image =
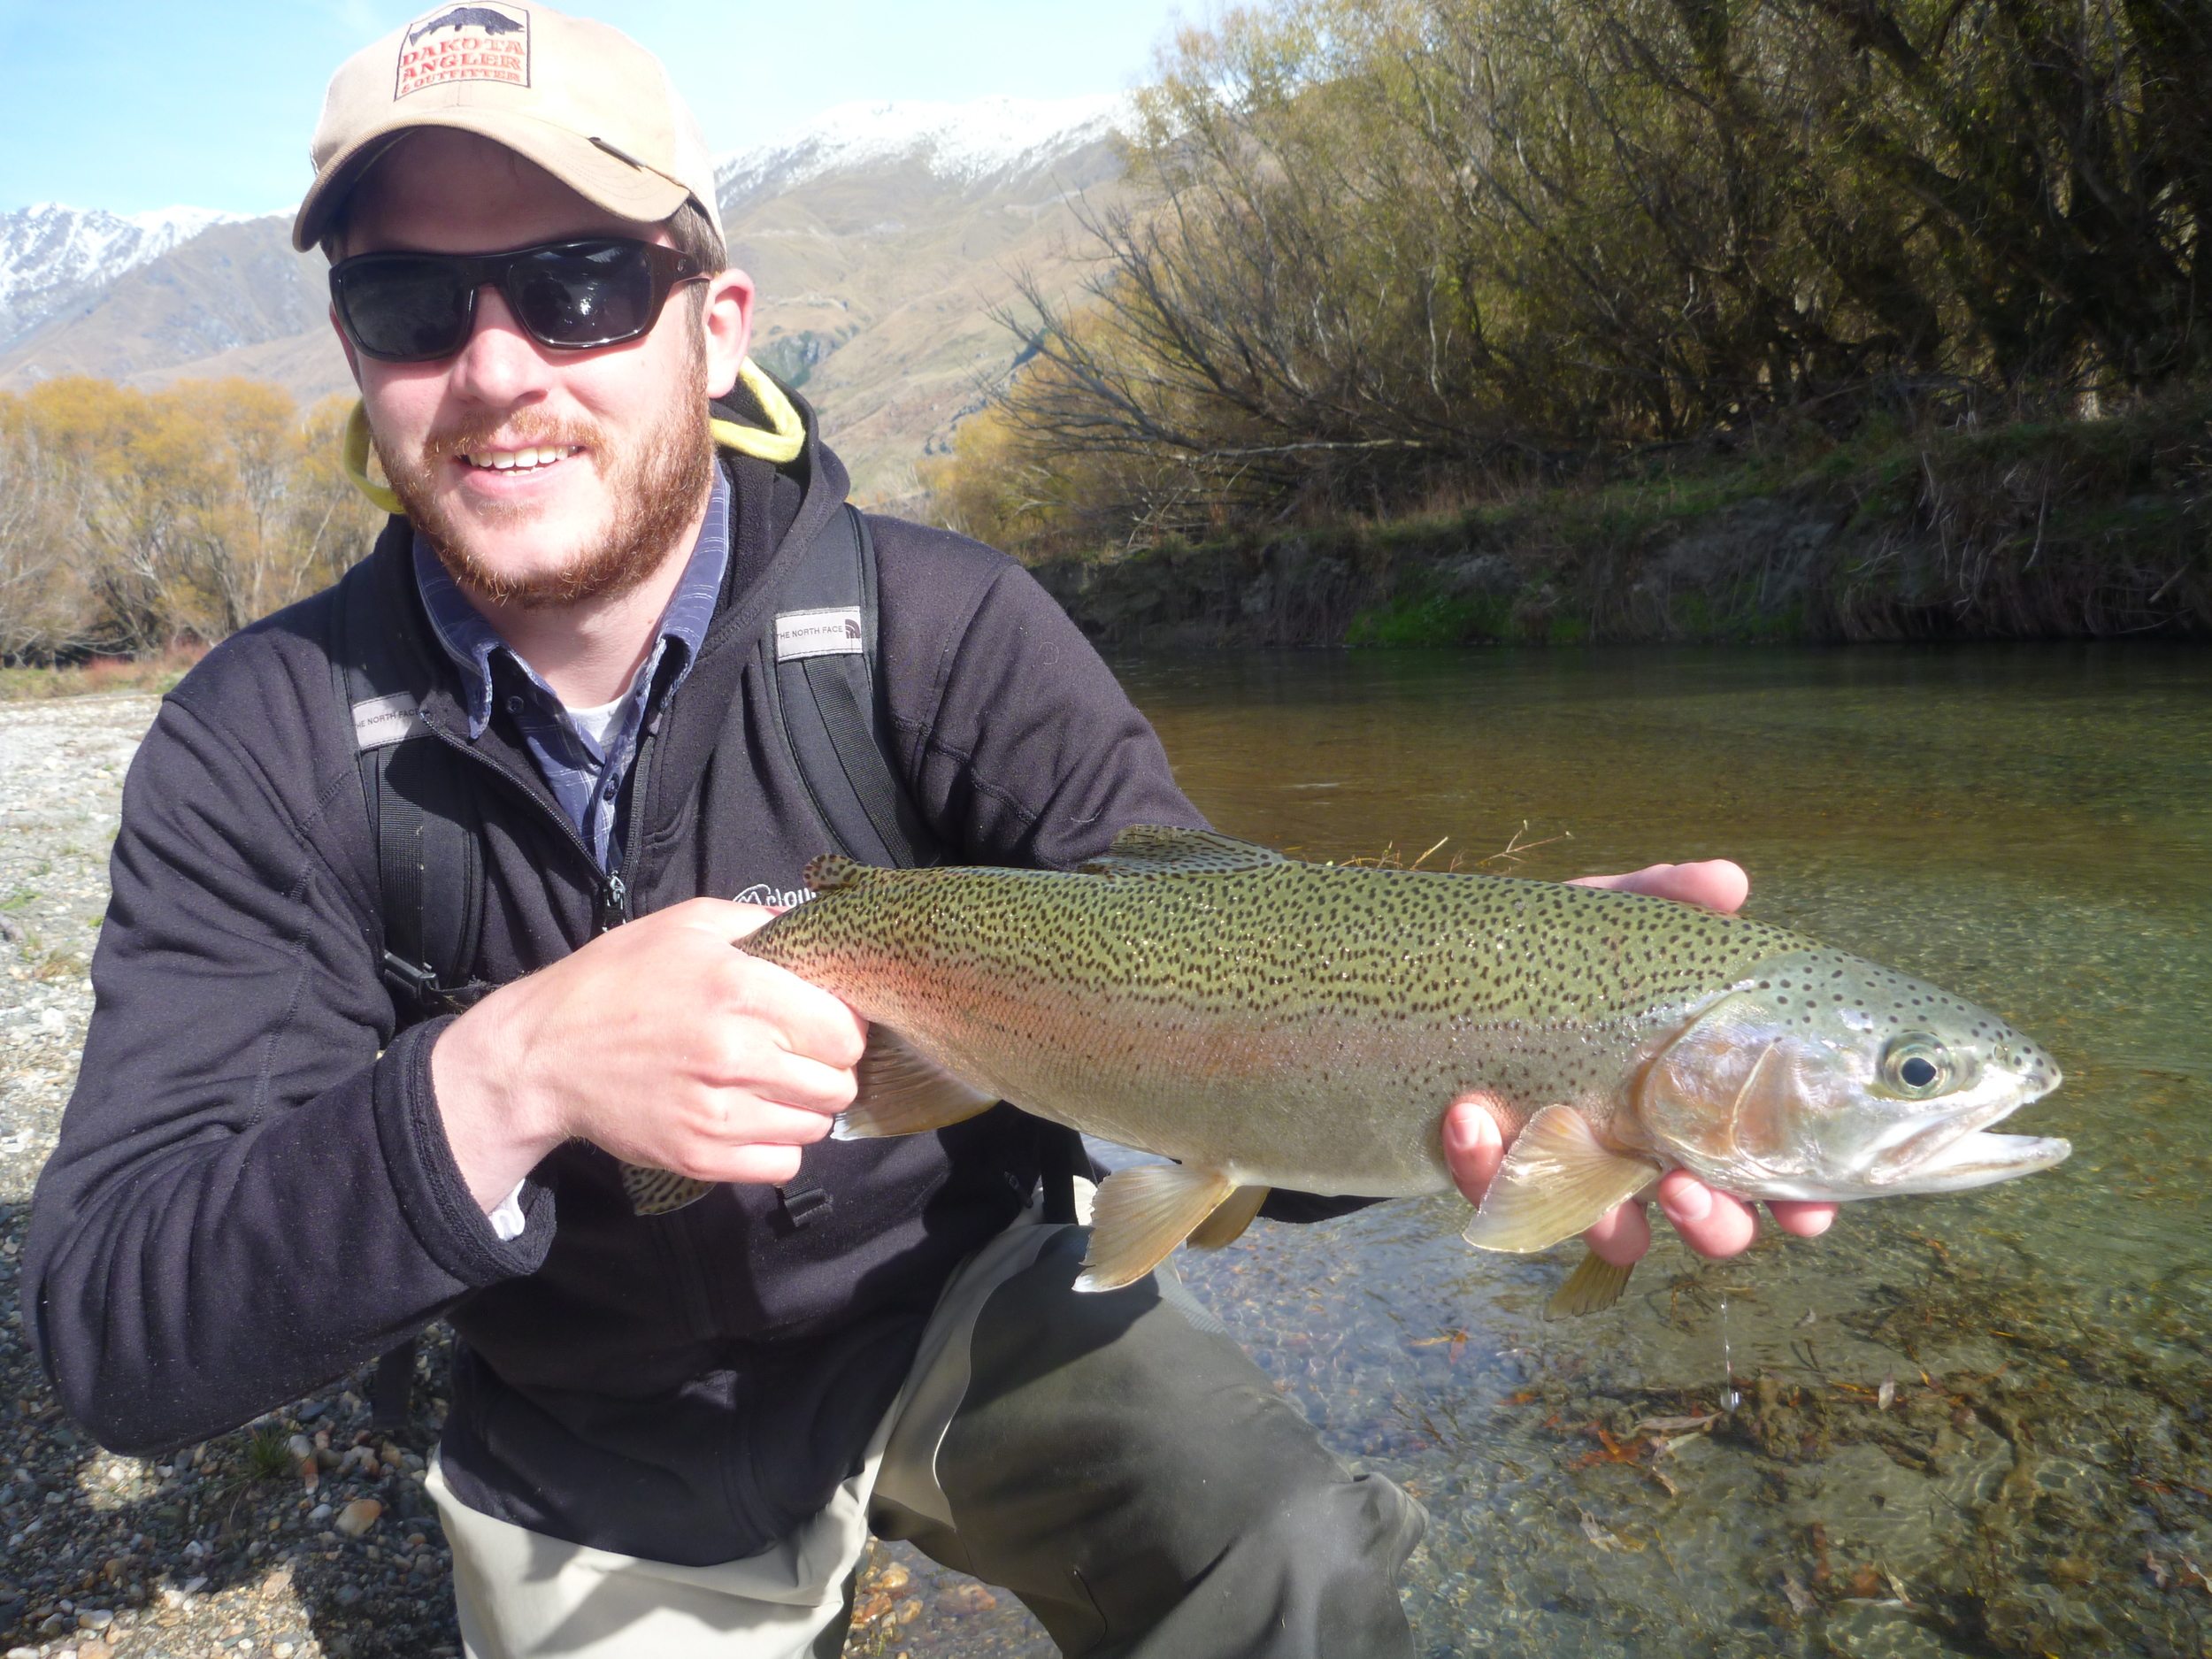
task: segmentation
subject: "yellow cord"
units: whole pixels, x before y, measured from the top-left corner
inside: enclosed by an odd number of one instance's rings
[[[749,391],[771,423],[768,430],[718,419],[710,422],[711,434],[718,444],[780,465],[795,459],[803,449],[806,434],[802,419],[779,387],[748,357],[740,366],[739,381]]]
[[[341,464],[345,475],[371,503],[388,514],[399,515],[404,511],[397,496],[388,487],[373,481],[367,471],[371,436],[364,403],[357,398],[347,419],[341,442]]]
[[[771,423],[767,429],[718,419],[710,421],[713,440],[724,447],[781,465],[796,458],[803,448],[806,432],[800,416],[779,388],[748,358],[741,366],[738,378],[754,397]],[[403,514],[403,505],[389,487],[377,483],[367,472],[371,437],[364,403],[357,398],[348,418],[342,438],[341,462],[345,475],[371,503],[388,514]]]

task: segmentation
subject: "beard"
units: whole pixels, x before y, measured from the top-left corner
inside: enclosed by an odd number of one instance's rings
[[[672,553],[709,489],[715,457],[707,417],[706,361],[703,344],[691,357],[682,396],[671,400],[658,421],[619,441],[596,422],[557,419],[529,409],[433,433],[417,456],[396,457],[377,439],[378,457],[413,527],[426,539],[457,586],[490,604],[525,610],[552,609],[621,596],[646,580]],[[494,446],[503,447],[580,445],[597,471],[612,510],[603,534],[557,566],[518,574],[494,569],[470,543],[468,523],[440,497],[435,488],[444,463]],[[536,505],[493,503],[475,509],[479,519],[504,526],[527,524],[543,513]]]

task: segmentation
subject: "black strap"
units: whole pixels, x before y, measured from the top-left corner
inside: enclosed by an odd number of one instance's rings
[[[340,703],[356,745],[363,797],[377,854],[382,977],[393,994],[396,1021],[401,1027],[465,1005],[489,987],[468,983],[465,969],[473,958],[482,909],[482,864],[477,810],[460,772],[461,760],[425,731],[419,713],[421,688],[410,683],[395,643],[395,625],[381,601],[375,559],[357,563],[339,583],[335,597],[334,668]],[[378,1358],[371,1387],[373,1425],[396,1431],[410,1421],[418,1340],[411,1336]]]
[[[363,561],[342,580],[338,591],[341,684],[355,736],[365,806],[377,852],[382,971],[402,1025],[465,1007],[489,988],[468,979],[481,920],[483,877],[479,810],[460,757],[426,731],[418,713],[421,691],[404,672],[379,589],[374,561]]]
[[[905,867],[940,863],[942,853],[902,784],[879,691],[879,606],[875,549],[863,514],[849,504],[833,516],[786,580],[772,627],[761,641],[769,672],[764,678],[794,762],[825,829],[838,849],[864,864]]]

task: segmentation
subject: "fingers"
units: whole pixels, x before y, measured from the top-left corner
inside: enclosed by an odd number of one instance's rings
[[[1460,1190],[1469,1202],[1479,1209],[1504,1158],[1502,1129],[1486,1105],[1491,1097],[1478,1094],[1462,1097],[1448,1108],[1441,1125],[1442,1143],[1447,1163]]]
[[[1749,879],[1740,866],[1729,860],[1719,859],[1675,864],[1657,864],[1624,874],[1578,878],[1567,883],[1662,897],[1726,913],[1740,909],[1748,895]]]
[[[1838,1207],[1835,1203],[1778,1200],[1770,1202],[1769,1208],[1778,1225],[1785,1232],[1799,1237],[1812,1238],[1824,1233],[1834,1220]]]
[[[686,901],[657,914],[664,919],[664,925],[691,928],[732,944],[758,930],[779,913],[776,910],[759,905],[705,898]]]
[[[1685,1171],[1671,1171],[1659,1183],[1656,1196],[1663,1210],[1691,1248],[1706,1257],[1726,1257],[1741,1252],[1755,1239],[1758,1228],[1755,1210],[1740,1200],[1702,1185]]]
[[[1616,1207],[1582,1235],[1591,1251],[1615,1266],[1628,1266],[1636,1262],[1648,1250],[1653,1237],[1643,1204],[1632,1201]]]

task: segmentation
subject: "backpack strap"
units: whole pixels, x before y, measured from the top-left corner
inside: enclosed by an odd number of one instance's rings
[[[490,988],[467,978],[474,957],[483,908],[483,873],[478,805],[456,756],[431,734],[419,717],[420,695],[404,673],[379,590],[375,560],[364,560],[339,583],[337,633],[342,648],[334,660],[354,736],[365,803],[376,847],[382,943],[380,969],[403,1025],[466,1007]]]
[[[774,719],[833,849],[868,864],[911,867],[941,862],[943,849],[928,829],[901,781],[879,690],[877,560],[864,515],[848,503],[833,515],[789,573],[762,646],[768,671],[764,676]]]
[[[834,848],[864,863],[907,868],[941,864],[947,851],[920,817],[902,781],[878,685],[879,616],[876,552],[863,513],[848,503],[824,528],[788,579],[764,646],[769,671],[764,677],[778,726]],[[1049,1224],[1077,1221],[1073,1184],[1077,1175],[1097,1179],[1078,1131],[1041,1123],[1041,1219]],[[828,1194],[808,1189],[780,1189],[785,1225],[795,1229],[828,1203]]]
[[[410,684],[395,643],[396,626],[383,606],[376,559],[357,562],[336,586],[331,660],[339,706],[349,716],[364,798],[377,855],[382,977],[393,995],[397,1024],[402,1027],[466,1005],[490,987],[466,981],[466,964],[473,960],[482,909],[483,876],[477,808],[459,773],[460,760],[429,733],[419,715],[420,692]],[[419,1338],[411,1336],[378,1358],[371,1386],[373,1427],[388,1432],[404,1426],[410,1417]]]

